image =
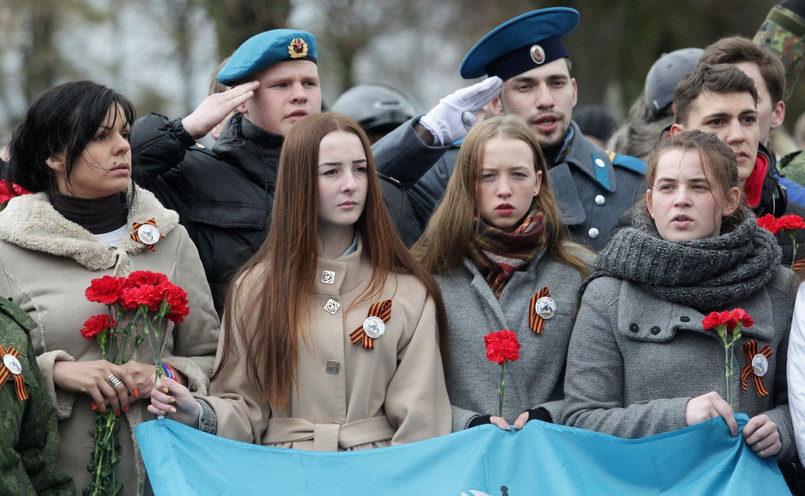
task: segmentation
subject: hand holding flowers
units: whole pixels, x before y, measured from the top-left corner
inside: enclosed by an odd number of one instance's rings
[[[162,324],[165,318],[177,324],[183,321],[189,311],[186,291],[170,282],[164,274],[145,271],[135,271],[125,278],[106,276],[94,279],[85,293],[88,300],[106,305],[108,314],[96,315],[88,318],[81,330],[82,337],[97,340],[103,355],[109,362],[100,361],[112,366],[106,379],[107,385],[101,385],[127,397],[129,390],[135,397],[139,396],[137,384],[151,383],[151,378],[139,362],[131,360],[135,352],[144,341],[148,342],[152,355],[155,373],[159,378],[168,372],[175,377],[179,374],[171,367],[162,363],[162,351],[165,334]],[[116,478],[114,469],[119,462],[117,437],[119,432],[117,417],[120,411],[106,413],[103,399],[94,398],[95,402],[93,409],[99,409],[95,424],[95,443],[91,461],[87,468],[92,475],[92,483],[85,489],[84,494],[97,495],[118,494],[122,493],[122,484]],[[143,387],[145,395],[150,393]]]

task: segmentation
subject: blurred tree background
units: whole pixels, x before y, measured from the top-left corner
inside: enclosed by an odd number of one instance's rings
[[[0,0],[0,31],[5,35],[0,46],[0,143],[4,142],[34,95],[46,87],[69,79],[88,78],[116,87],[136,103],[139,115],[154,110],[170,115],[185,115],[205,96],[210,74],[221,60],[252,34],[278,27],[306,28],[318,37],[324,102],[332,102],[344,89],[359,82],[383,82],[406,92],[422,112],[437,102],[440,97],[466,84],[456,73],[462,57],[481,36],[500,23],[529,10],[552,6],[569,6],[581,11],[581,24],[565,40],[574,63],[573,71],[579,86],[579,104],[602,103],[621,118],[641,89],[648,69],[661,53],[692,46],[703,47],[723,36],[735,34],[752,37],[776,0],[679,0],[673,3],[650,0],[533,1],[421,0]],[[795,91],[788,105],[786,124],[789,129],[805,106],[805,91]]]

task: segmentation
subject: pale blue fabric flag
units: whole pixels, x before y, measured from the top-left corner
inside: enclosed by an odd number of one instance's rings
[[[155,495],[247,495],[266,494],[286,496],[328,495],[361,496],[393,495],[482,496],[522,496],[538,494],[592,494],[705,495],[789,494],[774,458],[759,459],[739,435],[731,436],[722,418],[716,418],[681,430],[639,439],[628,440],[574,428],[532,421],[521,431],[503,431],[493,426],[484,426],[417,443],[371,450],[334,453],[312,452],[250,445],[209,435],[167,419],[146,422],[135,429]],[[745,414],[737,414],[739,428],[749,420]]]

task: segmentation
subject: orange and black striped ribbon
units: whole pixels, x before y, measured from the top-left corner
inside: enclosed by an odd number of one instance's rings
[[[138,232],[139,228],[144,225],[151,225],[156,227],[156,222],[154,218],[153,218],[143,223],[135,222],[133,224],[133,230],[135,231],[130,234],[131,239],[144,245],[148,249],[155,252],[155,244],[146,244],[141,241]],[[164,238],[164,235],[160,234],[160,239]]]
[[[539,299],[543,297],[550,297],[550,292],[548,287],[546,286],[532,297],[529,310],[529,328],[537,334],[541,334],[544,327],[545,320],[536,312],[536,304]]]
[[[805,259],[800,259],[795,261],[794,262],[792,268],[795,272],[801,272],[805,266]]]
[[[367,317],[379,317],[384,323],[388,321],[390,317],[392,304],[392,300],[389,299],[382,302],[378,302],[371,305]],[[362,325],[349,335],[353,345],[357,345],[359,344],[364,348],[370,350],[374,349],[374,343],[375,339],[367,335],[364,330],[363,325]]]
[[[756,341],[753,339],[744,343],[743,347],[747,363],[743,369],[741,375],[741,386],[744,392],[748,390],[748,378],[752,376],[756,392],[760,397],[769,395],[769,391],[765,387],[761,378],[755,374],[752,365],[753,358],[758,354]],[[760,354],[764,355],[768,359],[772,358],[773,353],[768,345],[760,350]]]
[[[20,401],[27,400],[29,397],[26,391],[24,381],[22,374],[12,374],[10,370],[2,363],[0,363],[0,389],[4,385],[9,375],[13,376],[15,384],[15,388],[17,396]],[[5,355],[9,354],[17,358],[19,355],[19,351],[11,347],[7,350],[2,346],[0,344],[0,357],[4,357]]]

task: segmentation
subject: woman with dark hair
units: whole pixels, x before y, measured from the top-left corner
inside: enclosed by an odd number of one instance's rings
[[[325,451],[361,449],[411,442],[450,433],[450,412],[439,349],[445,320],[439,288],[422,266],[408,253],[387,213],[366,134],[353,120],[339,114],[325,113],[305,117],[290,128],[281,153],[272,227],[266,242],[238,275],[228,294],[222,340],[209,396],[193,398],[183,386],[165,379],[152,392],[151,413],[169,412],[171,418],[230,439],[259,444]]]
[[[516,115],[488,119],[471,130],[463,143],[444,197],[413,252],[435,276],[444,297],[448,320],[448,344],[445,372],[455,431],[489,422],[509,430],[511,422],[519,430],[529,419],[558,420],[561,414],[562,382],[566,353],[578,301],[577,292],[592,260],[592,252],[570,240],[548,183],[547,166],[539,145],[525,121]],[[499,367],[485,358],[484,334],[502,329],[514,330],[521,344],[520,359],[505,366],[506,394],[502,416],[497,416]]]
[[[166,323],[163,358],[175,371],[179,381],[198,391],[205,392],[217,343],[218,321],[196,249],[173,211],[165,209],[152,194],[131,183],[131,151],[127,137],[135,114],[131,103],[113,90],[89,81],[63,83],[40,94],[32,103],[22,124],[14,131],[10,145],[9,180],[36,194],[14,197],[0,215],[0,292],[26,311],[38,325],[31,333],[38,363],[57,414],[61,439],[59,466],[75,479],[77,487],[87,487],[95,410],[112,410],[121,417],[120,458],[116,471],[127,494],[140,494],[146,489],[145,471],[135,454],[132,427],[148,417],[144,401],[153,386],[154,368],[148,346],[141,347],[129,362],[119,366],[103,359],[97,342],[85,338],[78,332],[88,317],[107,312],[104,305],[86,300],[85,292],[93,279],[105,276],[125,276],[136,269],[160,272],[188,292],[190,314],[182,324]],[[136,226],[147,222],[159,231],[148,245],[135,235]]]
[[[631,227],[620,230],[599,255],[583,295],[568,354],[563,423],[630,439],[678,429],[721,416],[733,435],[739,435],[733,411],[746,413],[750,419],[740,432],[750,447],[761,457],[775,456],[779,461],[792,461],[796,451],[786,391],[786,356],[797,278],[789,269],[780,266],[781,252],[773,235],[758,226],[753,213],[741,204],[737,165],[733,151],[713,134],[693,130],[670,137],[648,158],[646,200],[637,206]],[[741,338],[729,352],[734,354],[735,376],[727,392],[724,345],[715,330],[704,329],[703,318],[711,312],[732,310],[740,307],[754,319],[754,325],[741,329]],[[724,398],[733,397],[732,407]]]

